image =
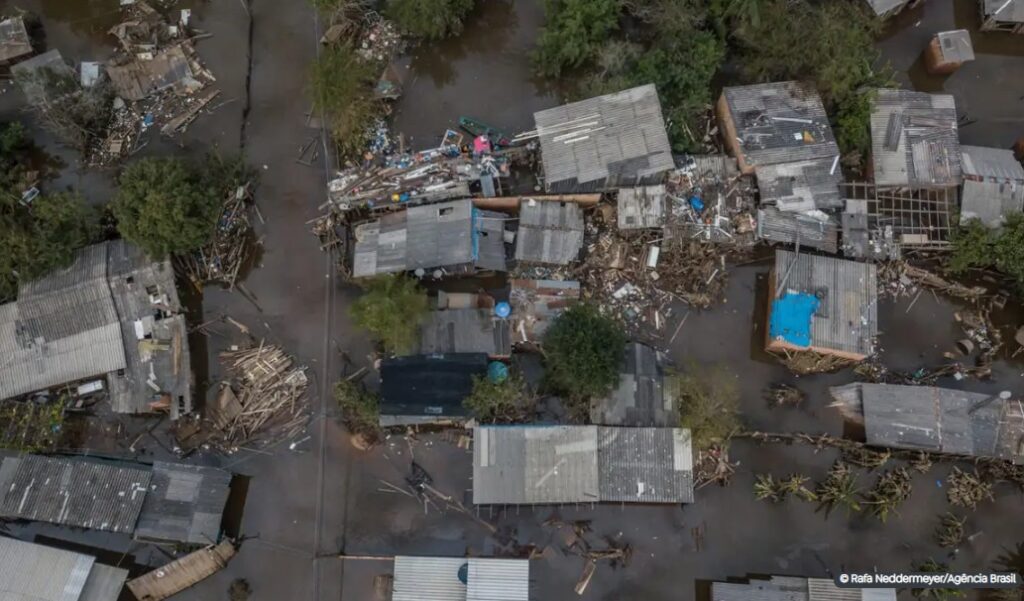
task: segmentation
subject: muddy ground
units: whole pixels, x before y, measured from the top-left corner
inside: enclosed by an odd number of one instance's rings
[[[198,27],[214,35],[197,46],[229,103],[197,120],[179,140],[153,140],[139,155],[172,153],[198,157],[211,150],[243,152],[261,174],[257,200],[266,219],[262,262],[245,281],[256,302],[222,290],[208,289],[191,318],[197,322],[227,313],[292,351],[310,370],[316,419],[293,451],[284,445],[260,453],[242,451],[228,458],[194,454],[189,460],[220,466],[249,477],[247,502],[239,518],[245,542],[229,568],[175,598],[202,600],[224,599],[229,581],[243,577],[252,584],[254,600],[328,599],[356,601],[370,600],[373,575],[391,570],[388,560],[337,560],[336,554],[360,555],[496,553],[494,537],[467,517],[427,512],[407,497],[380,491],[380,479],[400,483],[412,454],[435,478],[438,488],[461,497],[470,491],[471,456],[434,434],[411,443],[397,436],[367,454],[354,451],[330,404],[329,387],[342,371],[341,349],[359,366],[367,364],[369,342],[349,321],[346,308],[357,291],[338,282],[305,224],[322,201],[329,167],[322,132],[306,126],[305,70],[317,53],[318,22],[302,0],[221,0],[193,3]],[[907,569],[913,561],[947,556],[931,540],[936,518],[945,511],[945,466],[915,477],[913,496],[885,526],[866,516],[826,515],[793,500],[774,506],[753,500],[751,488],[755,473],[803,473],[819,479],[835,457],[835,452],[737,442],[732,450],[740,466],[731,486],[701,488],[694,506],[511,508],[480,513],[522,542],[555,547],[530,567],[537,601],[569,599],[583,560],[560,554],[556,534],[540,525],[550,516],[593,520],[595,535],[615,536],[635,547],[632,564],[614,571],[602,565],[584,597],[593,600],[645,599],[660,601],[701,598],[707,581],[755,573],[824,576],[841,569]],[[411,57],[405,97],[395,107],[395,125],[417,146],[431,146],[464,113],[513,131],[529,128],[533,111],[558,103],[557,95],[531,79],[527,55],[543,17],[537,2],[484,0],[461,38],[417,49]],[[676,362],[726,363],[737,376],[745,423],[758,430],[842,433],[840,417],[828,407],[827,386],[851,381],[851,373],[796,378],[758,350],[763,339],[765,263],[732,271],[725,305],[690,315],[670,349]],[[1024,38],[976,36],[977,60],[945,80],[921,82],[914,63],[932,31],[969,24],[973,1],[931,0],[920,9],[901,18],[879,47],[905,81],[955,93],[961,112],[978,121],[962,129],[965,143],[1006,146],[1022,132],[1024,79],[1006,75],[1022,72]],[[882,360],[895,369],[936,365],[958,336],[951,317],[957,305],[924,293],[908,312],[910,298],[880,303]],[[4,0],[0,8],[23,7],[42,15],[49,45],[75,61],[103,58],[112,48],[102,32],[117,20],[117,0]],[[986,569],[1003,548],[1024,539],[1021,494],[1006,488],[970,516],[968,532],[977,534],[952,562],[956,570]],[[13,525],[8,531],[28,539],[63,539],[104,551],[108,561],[161,562],[160,553],[117,537]],[[44,134],[35,132],[40,143],[67,163],[53,186],[76,186],[95,204],[109,200],[114,172],[85,172]],[[992,382],[942,381],[939,385],[1022,394],[1021,363],[999,362]],[[769,382],[793,382],[809,394],[801,408],[770,409],[760,393]],[[217,380],[216,352],[229,339],[215,335],[192,344],[207,351],[199,383]],[[23,117],[21,95],[7,83],[0,98],[0,118]],[[295,162],[300,148],[315,137],[324,148],[320,163],[308,168]],[[159,435],[143,439],[144,457],[166,455],[170,440]],[[123,428],[134,433],[150,428],[153,420],[120,418]]]

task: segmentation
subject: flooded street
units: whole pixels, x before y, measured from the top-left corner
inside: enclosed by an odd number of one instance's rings
[[[373,598],[373,575],[391,571],[388,560],[338,560],[337,554],[374,556],[494,554],[502,551],[488,531],[466,516],[428,511],[408,496],[382,491],[381,479],[398,484],[408,473],[412,452],[441,490],[469,500],[472,455],[439,434],[424,435],[412,446],[396,435],[370,452],[356,452],[338,421],[330,389],[342,373],[342,350],[357,368],[368,366],[371,343],[347,316],[357,290],[336,280],[332,257],[321,251],[306,222],[318,215],[331,165],[323,132],[308,125],[307,69],[317,55],[321,26],[305,0],[195,1],[178,5],[194,7],[195,26],[211,35],[196,46],[222,93],[220,109],[200,116],[183,135],[170,140],[153,134],[137,157],[174,154],[200,160],[209,152],[242,153],[260,175],[256,199],[267,224],[256,226],[265,252],[244,283],[253,297],[209,287],[189,320],[196,323],[226,314],[292,353],[309,368],[315,418],[305,439],[261,452],[240,451],[229,458],[197,453],[188,460],[220,466],[250,479],[240,528],[244,543],[228,568],[175,597],[183,601],[222,600],[232,579],[247,578],[255,601],[314,600],[367,601]],[[938,465],[926,475],[915,474],[912,498],[885,525],[870,516],[815,512],[816,505],[790,500],[776,505],[755,500],[751,489],[757,473],[823,475],[838,453],[806,446],[760,445],[745,440],[734,443],[732,455],[740,464],[730,487],[703,487],[692,506],[598,506],[486,509],[480,514],[520,542],[553,548],[530,566],[535,601],[570,600],[584,560],[561,552],[562,540],[542,523],[550,517],[591,520],[595,536],[618,538],[634,546],[631,565],[614,570],[601,564],[583,599],[670,601],[705,598],[707,581],[755,573],[824,576],[841,569],[909,570],[912,562],[947,556],[932,540],[938,516],[948,510],[943,484],[950,466]],[[394,131],[403,133],[410,148],[433,147],[460,116],[470,116],[512,133],[532,128],[532,112],[559,104],[558,93],[532,78],[529,55],[544,17],[538,0],[481,0],[459,38],[417,47],[407,60],[405,94],[394,108]],[[724,305],[692,312],[669,350],[676,364],[726,364],[738,381],[744,425],[755,430],[841,435],[844,426],[828,395],[828,387],[854,381],[852,370],[798,378],[763,352],[767,261],[732,270]],[[942,81],[924,75],[918,57],[935,31],[977,25],[973,0],[930,0],[894,25],[878,45],[904,85],[956,95],[963,143],[1005,147],[1024,134],[1024,36],[972,33],[978,59]],[[963,306],[925,293],[910,307],[911,298],[882,300],[879,305],[881,361],[891,368],[908,371],[940,364],[961,335],[952,315]],[[0,0],[0,9],[25,8],[41,16],[48,48],[58,48],[70,61],[101,60],[112,52],[113,39],[103,33],[119,19],[118,0]],[[1004,548],[1024,540],[1024,496],[1003,484],[992,501],[969,514],[967,533],[978,535],[961,549],[953,567],[966,571],[987,569]],[[77,154],[57,146],[23,110],[23,96],[7,81],[0,96],[0,119],[25,119],[38,143],[64,164],[49,186],[79,189],[93,204],[105,204],[113,194],[115,171],[85,171],[76,164]],[[64,540],[142,564],[160,561],[161,555],[123,537],[12,525],[10,533],[34,541]],[[943,379],[938,386],[1024,395],[1024,363],[1002,356],[988,381]],[[800,408],[771,408],[762,396],[766,385],[779,382],[799,386],[808,396]],[[204,341],[207,381],[215,381],[221,370],[216,355],[230,341],[213,335]],[[324,150],[312,167],[295,162],[301,148],[312,140]],[[147,438],[145,460],[169,454]],[[861,470],[860,486],[870,487],[877,475]],[[142,431],[154,422],[139,418],[132,431]]]

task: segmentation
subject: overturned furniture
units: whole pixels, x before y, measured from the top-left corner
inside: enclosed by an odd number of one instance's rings
[[[712,582],[710,600],[715,601],[729,601],[758,599],[765,601],[822,601],[829,599],[848,601],[896,601],[896,589],[873,588],[869,589],[839,588],[831,579],[784,576],[767,576],[769,577],[750,578],[743,582]]]
[[[846,419],[864,428],[867,445],[984,458],[995,458],[1020,463],[1024,462],[1024,412],[1019,401],[1011,398],[1009,393],[994,394],[976,393],[930,386],[855,383],[830,389],[834,404]]]
[[[523,559],[469,558],[396,556],[394,563],[393,588],[391,601],[480,601],[489,600],[514,601],[526,601],[530,600],[529,561]]]
[[[0,536],[0,597],[6,601],[116,601],[119,597],[128,574],[128,570],[101,564],[92,556]]]
[[[139,601],[160,601],[176,594],[198,583],[225,568],[237,552],[233,541],[225,540],[218,544],[206,547],[176,560],[166,565],[127,582],[127,587]]]
[[[971,146],[961,146],[964,178],[961,196],[961,207],[960,218],[962,223],[972,219],[978,219],[988,227],[993,228],[1001,226],[1009,215],[1024,211],[1024,167],[1014,156],[1012,150]]]

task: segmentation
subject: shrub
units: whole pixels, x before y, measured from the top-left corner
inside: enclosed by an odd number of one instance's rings
[[[326,47],[312,68],[310,79],[314,109],[322,112],[336,144],[344,155],[357,156],[362,153],[368,139],[369,127],[383,113],[383,106],[375,96],[374,89],[383,66],[364,59],[349,45],[339,44]]]
[[[460,34],[463,26],[463,21],[474,5],[474,0],[388,0],[385,6],[385,14],[402,29],[414,36],[434,40]]]
[[[541,31],[533,58],[537,73],[546,77],[558,77],[565,71],[579,67],[592,60],[607,41],[608,34],[618,27],[619,4],[617,0],[546,0],[545,7],[547,22]]]
[[[353,433],[366,436],[372,439],[378,435],[380,430],[379,421],[380,414],[378,397],[364,390],[361,386],[348,380],[344,379],[336,383],[334,390],[334,397],[339,406],[345,426]]]
[[[738,415],[739,393],[734,377],[724,366],[718,365],[707,368],[691,365],[683,372],[669,374],[665,380],[665,387],[677,399],[680,415],[680,426],[691,431],[693,446],[699,450],[705,450],[717,444],[724,444],[740,427]]]
[[[472,393],[462,401],[464,406],[480,422],[502,422],[515,421],[523,412],[523,402],[526,394],[524,381],[517,375],[511,375],[498,383],[487,377],[474,376]]]
[[[612,319],[601,314],[595,306],[586,303],[574,305],[555,319],[544,336],[543,345],[547,380],[552,387],[577,401],[607,395],[617,384],[626,338],[619,324]]]
[[[356,324],[368,330],[389,352],[401,353],[411,350],[417,344],[419,333],[419,325],[426,313],[429,301],[426,293],[415,280],[404,275],[388,274],[377,276],[366,281],[364,294],[353,303],[350,312]]]

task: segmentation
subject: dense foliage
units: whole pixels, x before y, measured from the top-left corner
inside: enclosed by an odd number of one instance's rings
[[[480,422],[487,423],[513,421],[520,417],[524,410],[525,384],[520,376],[514,374],[500,381],[495,381],[488,377],[473,376],[473,391],[463,402],[464,407]]]
[[[374,62],[365,60],[348,44],[336,44],[325,48],[312,68],[310,78],[314,109],[323,112],[328,126],[336,143],[343,154],[351,156],[358,155],[365,146],[370,126],[383,111],[382,103],[374,96],[374,88],[381,71],[381,66]]]
[[[541,31],[533,58],[538,74],[548,77],[558,77],[566,71],[580,67],[594,59],[603,45],[607,43],[609,34],[618,27],[619,0],[545,0],[547,22]]]
[[[368,330],[383,346],[388,352],[403,353],[413,350],[418,339],[419,325],[426,313],[429,301],[426,293],[413,278],[398,274],[378,275],[366,281],[364,294],[352,304],[351,315],[356,324]]]
[[[681,427],[690,429],[694,448],[704,450],[714,445],[723,443],[738,430],[740,425],[738,416],[739,394],[735,376],[728,372],[723,366],[717,365],[707,368],[692,365],[684,372],[672,374],[666,378],[665,386],[678,401]]]
[[[956,231],[952,241],[953,246],[949,264],[950,270],[956,274],[961,274],[973,268],[994,268],[1013,279],[1024,290],[1024,214],[1014,213],[1008,216],[1003,226],[997,230],[989,230],[980,221],[973,219],[962,224]]]
[[[605,396],[616,386],[626,338],[619,324],[612,319],[601,314],[595,306],[588,304],[579,304],[570,308],[555,319],[544,336],[543,345],[545,356],[546,376],[551,386],[575,400]]]
[[[211,185],[208,174],[176,158],[147,158],[128,165],[118,179],[119,190],[111,206],[112,213],[117,220],[119,230],[125,239],[138,245],[154,258],[161,258],[173,253],[187,252],[203,246],[211,237],[222,203],[222,188]]]
[[[379,399],[375,395],[368,392],[356,383],[343,379],[336,384],[334,390],[334,397],[339,406],[343,420],[346,426],[352,433],[362,435],[372,439],[379,433]]]
[[[461,33],[464,19],[474,5],[474,0],[387,0],[384,13],[401,28],[414,36],[434,40],[440,39]]]

